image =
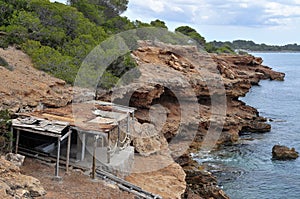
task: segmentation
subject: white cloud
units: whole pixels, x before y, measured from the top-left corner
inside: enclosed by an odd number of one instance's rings
[[[242,8],[248,8],[248,4],[246,3],[241,3],[238,5]]]
[[[177,12],[183,12],[185,11],[181,8],[177,6],[173,6],[175,7],[171,7],[171,10]]]
[[[158,12],[163,12],[165,9],[165,3],[164,1],[156,0],[149,0],[145,1],[137,0],[130,0],[129,3],[129,5],[134,5],[134,7],[140,7],[138,8],[147,10],[150,9],[155,12],[160,13]]]
[[[279,0],[275,1],[262,0],[258,1],[248,0],[178,0],[171,1],[163,0],[155,1],[157,0],[148,0],[146,5],[142,0],[129,0],[129,9],[132,5],[136,12],[131,14],[147,17],[150,16],[164,20],[184,22],[204,23],[210,25],[226,25],[249,26],[262,26],[279,25],[288,20],[284,19],[280,20],[282,18],[297,16],[300,14],[300,0]],[[157,14],[153,14],[149,11],[153,11]]]
[[[294,41],[300,44],[300,38],[297,36],[300,31],[300,0],[261,0],[257,1],[251,0],[167,0],[129,0],[128,9],[123,15],[127,16],[130,20],[139,20],[145,22],[149,22],[158,19],[166,22],[167,26],[172,30],[179,26],[188,25],[199,30],[200,33],[204,33],[208,40],[223,40],[246,39],[254,39],[258,42],[274,43],[281,43],[283,38],[287,42]],[[66,0],[52,0],[50,1],[66,2]]]
[[[271,3],[267,3],[265,7],[266,7],[266,13],[267,13],[274,16],[282,16],[286,17],[299,16],[300,14],[300,5],[285,5],[280,3],[274,2],[269,2]]]

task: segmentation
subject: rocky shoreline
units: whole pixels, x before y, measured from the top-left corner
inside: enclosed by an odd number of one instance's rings
[[[222,145],[235,143],[239,138],[240,132],[270,132],[271,126],[266,123],[266,118],[260,117],[258,111],[239,100],[239,97],[245,96],[253,85],[258,85],[260,80],[284,80],[284,74],[277,72],[266,66],[262,65],[263,59],[248,55],[249,56],[230,55],[220,55],[200,53],[192,47],[172,46],[161,44],[157,46],[149,46],[145,41],[137,51],[133,52],[142,74],[140,84],[131,87],[134,91],[131,98],[130,105],[138,108],[136,115],[137,120],[143,125],[148,124],[153,124],[156,128],[158,123],[149,116],[153,106],[158,104],[164,107],[168,110],[164,125],[152,137],[142,138],[136,138],[136,150],[141,154],[153,155],[160,154],[167,148],[171,150],[170,154],[183,169],[186,175],[185,180],[187,188],[184,194],[183,198],[229,198],[217,185],[217,179],[208,172],[204,170],[191,158],[190,153],[199,151],[203,146],[203,141],[208,133],[212,133],[210,126],[212,122],[212,118],[211,114],[212,104],[210,98],[217,96],[217,100],[225,100],[217,95],[222,95],[222,91],[217,84],[212,84],[208,90],[207,86],[208,80],[204,81],[202,77],[213,77],[219,72],[226,92],[226,106],[224,122],[216,144],[215,148]],[[185,147],[178,143],[175,150],[171,140],[179,135],[178,128],[185,132],[193,131],[196,127],[196,134],[185,153],[178,155],[178,150]],[[198,101],[199,111],[199,115],[193,114],[193,110],[189,110],[189,115],[183,116],[189,118],[183,121],[180,113],[179,106],[183,109],[189,109],[192,103],[190,99],[196,94]],[[182,89],[180,93],[184,93],[184,97],[176,95],[183,98],[177,102],[171,89]],[[194,92],[188,92],[182,76],[187,77]],[[165,198],[178,198],[183,190],[175,186],[171,192],[178,194],[174,196]],[[143,188],[143,184],[138,182],[140,175],[135,174],[134,177],[130,176],[129,180],[132,180]],[[129,89],[123,88],[122,92],[118,93],[117,97],[125,96]],[[153,192],[157,191],[155,185],[151,188],[149,184],[144,189],[149,189]],[[154,82],[159,82],[163,85],[168,86],[159,86]],[[175,70],[176,72],[175,76],[170,75]],[[190,121],[199,121],[198,125]],[[192,61],[190,63],[190,55],[193,55]],[[178,177],[177,182],[182,178]],[[215,66],[218,70],[213,70]]]
[[[217,179],[210,173],[201,168],[192,158],[190,153],[199,151],[207,143],[203,142],[208,135],[219,131],[216,142],[212,144],[215,148],[222,145],[231,144],[237,141],[241,132],[269,132],[271,127],[255,108],[251,107],[240,101],[239,97],[244,96],[253,85],[258,85],[261,79],[279,80],[281,81],[285,78],[283,73],[276,72],[266,66],[262,65],[262,59],[249,55],[219,55],[200,52],[193,46],[173,46],[160,43],[154,46],[146,42],[140,42],[140,48],[131,53],[138,64],[138,68],[141,74],[137,83],[129,85],[97,97],[106,100],[121,100],[132,94],[128,105],[137,107],[135,127],[141,129],[138,133],[145,136],[135,136],[132,143],[136,148],[137,156],[132,174],[126,179],[148,191],[161,195],[165,198],[229,198],[217,185]],[[40,104],[52,107],[60,107],[72,102],[72,95],[73,89],[60,80],[51,77],[46,74],[35,70],[25,54],[12,48],[0,52],[13,67],[15,71],[10,71],[0,66],[0,78],[6,83],[0,86],[1,102],[1,109],[9,109],[14,112],[19,111],[33,110]],[[161,166],[142,172],[146,166],[138,163],[147,163],[154,165],[152,160],[159,162]],[[16,62],[10,53],[17,55],[19,58]],[[195,99],[197,103],[195,112]],[[214,113],[219,115],[214,117]]]

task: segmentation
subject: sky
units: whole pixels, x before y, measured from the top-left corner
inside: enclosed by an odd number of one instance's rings
[[[207,41],[231,41],[239,39],[247,40],[251,40],[257,43],[264,43],[269,45],[300,44],[300,0],[261,0],[257,1],[251,0],[165,0],[129,0],[128,9],[121,15],[128,17],[131,21],[138,20],[148,23],[157,19],[164,21],[170,31],[174,31],[177,27],[187,25],[197,30],[201,35],[205,37]],[[61,2],[65,2],[65,0],[55,0]]]

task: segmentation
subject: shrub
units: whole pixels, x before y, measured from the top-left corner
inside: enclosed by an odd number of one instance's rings
[[[7,110],[0,110],[0,152],[7,152],[8,148],[9,150],[9,145],[6,143],[9,143],[11,141],[12,137],[12,132],[10,132],[11,123],[9,111]]]
[[[105,89],[107,90],[115,86],[117,83],[119,79],[119,78],[110,73],[106,71],[105,71],[101,77],[99,82],[98,87],[103,88],[101,89]]]
[[[8,66],[8,62],[2,57],[0,55],[0,65],[6,67]]]
[[[10,65],[8,63],[4,58],[0,56],[0,66],[2,66],[11,71],[13,71],[13,67]]]
[[[74,81],[78,69],[73,63],[74,61],[72,57],[62,55],[61,53],[54,49],[50,47],[41,45],[40,42],[30,40],[28,41],[22,45],[22,49],[28,54],[30,55],[37,69],[42,70],[56,77],[64,80],[68,83],[72,84]]]

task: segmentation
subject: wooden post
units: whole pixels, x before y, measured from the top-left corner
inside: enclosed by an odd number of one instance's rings
[[[107,140],[108,138],[107,143],[107,162],[109,165],[110,161],[110,130],[108,133]]]
[[[95,176],[96,170],[96,154],[97,140],[97,136],[94,136],[94,141],[93,154],[92,169],[92,179],[94,179],[97,177]]]
[[[118,127],[118,132],[117,145],[118,149],[120,146],[120,122],[118,122],[118,126],[117,129]]]
[[[81,161],[81,157],[82,145],[82,135],[79,130],[80,129],[76,129],[77,137],[77,147],[76,158],[76,162],[79,161]]]
[[[82,136],[82,142],[81,157],[81,161],[84,160],[85,154],[86,140],[86,135],[83,131]]]
[[[12,154],[13,150],[13,127],[11,124],[11,133],[9,142],[10,142],[9,146],[9,150]]]
[[[16,141],[15,152],[17,155],[18,151],[19,139],[20,135],[20,131],[21,130],[17,129],[17,134]]]
[[[60,143],[61,145],[60,141],[60,137],[58,137],[58,141],[57,154],[57,160],[56,164],[55,177],[59,178],[59,167],[60,153]]]
[[[66,168],[66,172],[70,171],[69,170],[69,162],[70,154],[71,140],[71,132],[69,132],[73,130],[70,129],[69,131],[68,142],[67,149],[67,153]]]
[[[131,113],[127,112],[127,134],[129,134],[130,120],[130,114]]]

